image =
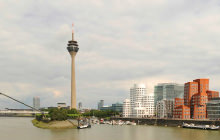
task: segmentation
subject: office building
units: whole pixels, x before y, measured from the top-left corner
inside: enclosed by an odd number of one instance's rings
[[[220,97],[216,97],[209,100],[211,101],[208,101],[207,106],[207,115],[208,119],[213,120],[220,120]]]
[[[104,106],[100,107],[100,109],[101,111],[112,110],[112,106]]]
[[[100,107],[101,112],[102,111],[106,110],[110,110],[115,111],[120,113],[121,111],[122,113],[123,108],[123,104],[119,103],[115,103],[115,104],[110,105],[112,106],[104,106]]]
[[[98,110],[99,110],[102,108],[100,107],[104,107],[104,100],[100,100],[98,103]]]
[[[123,104],[121,103],[114,103],[116,104],[112,104],[112,109],[113,111],[122,112],[123,110]]]
[[[33,107],[36,109],[40,109],[40,98],[38,97],[34,97],[33,100]]]
[[[190,108],[188,106],[184,105],[184,99],[182,98],[175,98],[174,101],[174,107],[173,114],[173,118],[178,119],[190,119]]]
[[[123,117],[130,117],[131,113],[131,106],[130,99],[125,99],[123,103]]]
[[[82,108],[82,102],[79,102],[78,105],[78,109],[81,110]]]
[[[162,101],[158,101],[156,107],[156,117],[159,118],[173,118],[174,101],[175,100],[160,100]]]
[[[184,92],[184,85],[180,84],[172,83],[161,83],[157,85],[154,88],[154,98],[155,96],[154,102],[155,108],[157,103],[157,102],[163,100],[174,100],[174,98],[183,98]]]
[[[219,92],[209,90],[209,79],[197,79],[190,82],[185,83],[184,88],[184,99],[182,99],[184,103],[184,105],[180,105],[180,106],[175,105],[174,114],[180,113],[182,116],[183,117],[179,117],[184,119],[189,117],[187,115],[191,116],[188,118],[195,119],[207,119],[207,110],[206,105],[208,102],[210,100],[215,97],[219,97]],[[187,111],[186,110],[190,110],[190,112],[186,114]],[[174,116],[174,118],[179,118],[175,116]],[[185,109],[186,112],[184,112]]]
[[[150,117],[154,116],[155,112],[154,103],[154,98],[153,94],[147,94],[146,91],[146,86],[143,84],[133,84],[135,85],[131,88],[130,89],[130,99],[126,99],[123,103],[123,117],[139,117],[143,118]]]

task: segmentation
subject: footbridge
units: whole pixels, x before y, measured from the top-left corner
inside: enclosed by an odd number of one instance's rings
[[[0,116],[17,116],[15,115],[25,116],[29,115],[32,116],[39,113],[46,114],[49,112],[40,111],[42,110],[36,109],[36,108],[26,104],[25,103],[14,98],[5,94],[0,92],[0,95],[4,96],[19,103],[24,105],[29,108],[31,109],[12,109],[0,110]]]

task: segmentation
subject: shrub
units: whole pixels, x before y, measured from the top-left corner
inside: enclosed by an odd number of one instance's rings
[[[76,119],[81,115],[79,114],[67,114],[67,117],[71,119]]]
[[[49,114],[36,114],[35,116],[36,120],[41,121],[49,120],[50,117]]]
[[[36,114],[35,116],[36,120],[41,121],[43,119],[43,115],[41,114]]]

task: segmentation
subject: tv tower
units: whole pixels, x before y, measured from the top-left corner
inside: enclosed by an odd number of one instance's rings
[[[68,41],[68,42],[67,46],[68,45],[67,49],[70,54],[71,58],[72,58],[71,71],[71,109],[75,108],[76,110],[76,89],[75,74],[75,57],[79,49],[78,46],[77,41],[74,40],[74,36],[73,23],[72,26],[72,40]]]

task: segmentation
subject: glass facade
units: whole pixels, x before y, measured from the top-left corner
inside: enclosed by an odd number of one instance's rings
[[[220,98],[219,97],[217,98],[212,98],[207,104],[207,114],[209,119],[212,120],[220,120]]]
[[[116,104],[112,104],[112,109],[113,111],[122,112],[123,108],[123,104],[119,103],[114,103]]]
[[[114,110],[112,111],[122,112],[123,108],[123,104],[121,103],[114,103],[116,104],[112,104],[112,106],[104,106],[100,107],[100,110],[104,111],[105,110]]]
[[[166,100],[171,100],[175,98],[183,98],[184,92],[184,85],[180,84],[172,83],[163,83],[156,85],[154,88],[154,94],[155,98],[154,101],[155,107],[157,102],[157,101]]]
[[[101,109],[99,110],[103,111],[108,110],[112,110],[112,106],[104,106],[99,108]]]
[[[102,106],[103,108],[104,104],[104,100],[100,100],[100,102],[98,102],[98,110],[100,110]]]

